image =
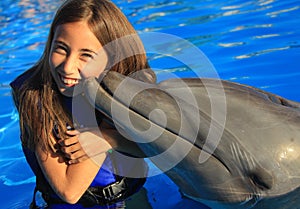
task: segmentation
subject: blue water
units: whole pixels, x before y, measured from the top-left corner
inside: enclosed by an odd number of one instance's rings
[[[220,78],[250,85],[278,94],[289,99],[300,101],[300,42],[300,0],[294,0],[181,0],[126,0],[113,0],[122,9],[134,26],[140,32],[158,32],[175,35],[188,41],[198,47],[211,62]],[[9,85],[11,80],[35,63],[41,54],[45,43],[49,26],[55,10],[62,1],[58,0],[8,0],[0,2],[0,30],[1,34],[0,57],[0,208],[4,209],[27,208],[31,200],[35,181],[32,173],[26,163],[20,145],[19,138],[18,117],[12,103]],[[148,179],[146,186],[149,201],[154,209],[183,208],[200,208],[200,206],[191,206],[193,202],[181,199],[177,187],[164,175],[159,175]],[[190,70],[180,63],[165,56],[149,55],[151,66],[156,69],[159,80],[165,79],[168,72],[184,78],[192,75]],[[174,51],[182,49],[179,45]]]

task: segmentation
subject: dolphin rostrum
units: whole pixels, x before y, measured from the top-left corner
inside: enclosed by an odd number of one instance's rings
[[[116,125],[125,132],[127,138],[134,139],[145,154],[176,183],[184,195],[214,208],[295,208],[300,207],[300,148],[300,104],[252,87],[226,81],[211,79],[190,78],[186,79],[171,79],[155,84],[149,84],[127,77],[115,72],[107,72],[100,84],[96,78],[88,78],[85,82],[85,95],[97,109],[112,119]],[[225,117],[224,122],[218,120],[220,115]],[[201,156],[208,156],[202,161]],[[217,82],[221,82],[221,86]]]

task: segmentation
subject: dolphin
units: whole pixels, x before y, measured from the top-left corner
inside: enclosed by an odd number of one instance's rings
[[[217,79],[201,78],[169,79],[155,84],[147,83],[109,71],[100,80],[95,78],[86,78],[84,86],[84,94],[93,106],[110,118],[125,134],[126,138],[134,140],[146,155],[153,161],[156,166],[166,173],[180,189],[185,196],[214,208],[297,208],[300,204],[300,133],[300,104],[250,86]]]

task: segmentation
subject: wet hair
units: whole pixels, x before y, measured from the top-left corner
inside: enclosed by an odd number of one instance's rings
[[[32,74],[23,84],[19,89],[15,89],[13,93],[16,105],[19,111],[20,119],[20,125],[23,145],[33,150],[38,143],[44,151],[48,151],[49,147],[53,149],[55,143],[50,136],[55,122],[59,133],[65,133],[66,129],[66,124],[72,124],[72,116],[64,106],[62,97],[50,73],[49,60],[51,45],[57,27],[62,24],[82,21],[86,21],[89,27],[104,48],[109,58],[108,65],[106,69],[115,71],[125,75],[128,75],[144,69],[150,69],[142,43],[133,27],[125,16],[117,6],[108,0],[66,0],[57,11],[51,25],[46,45],[43,53],[39,61],[30,69],[26,73]],[[147,70],[146,82],[154,83],[156,80],[155,73],[151,70]]]

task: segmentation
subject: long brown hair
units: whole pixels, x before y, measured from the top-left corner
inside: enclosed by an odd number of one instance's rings
[[[52,131],[55,123],[57,126],[59,133],[65,133],[66,129],[66,124],[72,124],[72,115],[67,111],[62,102],[62,96],[56,86],[50,73],[49,60],[51,45],[57,26],[66,23],[82,21],[86,21],[91,29],[103,47],[113,41],[126,36],[133,36],[134,38],[121,42],[107,50],[110,63],[114,63],[109,70],[116,71],[125,75],[144,69],[148,69],[149,67],[143,47],[139,38],[136,38],[136,32],[122,12],[109,0],[66,0],[58,10],[53,20],[46,45],[43,53],[39,61],[30,69],[26,73],[32,73],[32,75],[25,81],[21,87],[13,92],[15,102],[19,111],[20,119],[20,125],[22,137],[22,145],[34,150],[36,145],[39,144],[43,150],[47,151],[55,145],[51,139]],[[155,82],[155,75],[153,72],[150,81]],[[132,52],[137,48],[144,53],[138,53]],[[131,54],[132,56],[128,57],[123,53]]]

